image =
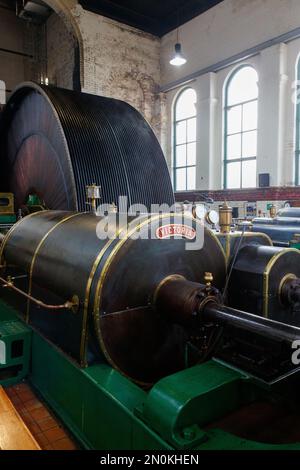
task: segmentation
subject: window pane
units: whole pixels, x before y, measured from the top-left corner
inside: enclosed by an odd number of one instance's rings
[[[242,108],[241,106],[237,106],[233,108],[228,110],[227,119],[227,134],[232,134],[237,133],[242,131],[241,127],[242,123]]]
[[[258,102],[256,101],[244,105],[243,108],[243,131],[247,131],[255,129],[257,129],[258,111]]]
[[[182,169],[180,169],[176,170],[176,190],[180,191],[181,190],[186,190],[186,169],[184,168]]]
[[[196,116],[196,107],[197,97],[196,92],[192,89],[190,88],[181,93],[181,94],[177,100],[175,114],[176,112],[176,121]]]
[[[238,135],[228,136],[227,139],[227,159],[230,159],[241,158],[241,134],[236,134]]]
[[[231,106],[232,105],[237,104],[254,99],[258,98],[258,75],[256,71],[253,67],[246,66],[235,72],[233,76],[229,82],[227,90],[227,105]]]
[[[196,143],[192,143],[187,145],[187,165],[196,165]]]
[[[242,153],[243,158],[251,157],[255,157],[257,154],[257,131],[252,131],[254,132],[248,132],[243,134],[243,155]]]
[[[192,142],[196,141],[196,118],[194,118],[187,121],[187,140],[188,142]]]
[[[256,160],[252,160],[250,161],[246,161],[242,163],[242,187],[245,188],[255,188],[256,186]]]
[[[190,167],[192,168],[187,168],[187,189],[190,190],[194,190],[196,186],[196,167]]]
[[[232,189],[236,189],[241,187],[241,163],[239,162],[234,162],[226,165],[227,169],[227,188]]]
[[[177,145],[182,144],[186,142],[186,121],[182,121],[184,122],[177,123],[176,126],[176,143]]]
[[[186,166],[186,146],[185,144],[176,147],[176,157],[175,166],[177,167],[181,167]]]

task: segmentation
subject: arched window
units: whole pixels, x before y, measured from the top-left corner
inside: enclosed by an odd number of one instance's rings
[[[176,101],[174,111],[174,187],[175,191],[195,190],[196,186],[196,106],[197,96],[195,91],[191,88],[187,88],[181,92]]]
[[[297,63],[296,78],[297,82],[296,83],[295,97],[296,111],[295,136],[296,138],[295,147],[295,184],[298,185],[300,184],[300,56]]]
[[[224,163],[224,188],[234,189],[237,188],[251,188],[256,187],[256,173],[257,139],[258,107],[258,76],[256,70],[250,66],[243,66],[232,74],[227,83],[225,91],[225,106],[224,110],[225,124]]]

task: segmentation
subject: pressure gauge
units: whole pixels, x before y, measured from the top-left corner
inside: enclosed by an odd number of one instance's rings
[[[194,217],[200,220],[204,220],[205,218],[206,213],[206,209],[204,205],[200,204],[196,205],[194,205],[192,209],[192,213]]]
[[[219,220],[219,215],[217,211],[213,210],[209,211],[208,211],[206,215],[206,219],[207,223],[211,225],[215,225],[218,224]]]

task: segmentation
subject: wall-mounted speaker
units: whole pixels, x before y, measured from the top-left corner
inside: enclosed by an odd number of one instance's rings
[[[268,173],[262,173],[264,174],[259,174],[259,186],[260,188],[269,187],[270,185],[270,174]]]

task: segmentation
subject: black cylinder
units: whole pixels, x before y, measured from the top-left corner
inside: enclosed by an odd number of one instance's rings
[[[1,259],[7,266],[6,274],[15,274],[17,268],[28,274],[24,289],[37,298],[51,304],[60,304],[76,296],[79,300],[79,308],[77,312],[69,310],[55,312],[41,309],[26,300],[20,310],[27,313],[27,320],[49,339],[82,364],[103,360],[103,355],[117,369],[139,383],[151,383],[159,378],[184,368],[184,350],[187,339],[185,329],[173,324],[153,309],[151,304],[156,287],[168,276],[177,274],[193,282],[204,280],[205,272],[211,272],[216,286],[221,289],[225,282],[226,266],[224,253],[215,235],[194,219],[185,217],[185,228],[204,230],[204,245],[196,250],[186,250],[186,243],[194,243],[183,236],[165,238],[160,235],[160,228],[182,227],[182,215],[158,214],[129,218],[129,225],[122,221],[114,234],[114,227],[109,230],[110,238],[98,239],[96,229],[105,219],[88,213],[45,211],[27,216],[13,227],[2,245]]]
[[[281,293],[285,280],[292,277],[296,278],[300,278],[300,251],[295,249],[288,248],[284,249],[268,246],[249,245],[242,248],[237,255],[230,278],[228,291],[229,305],[234,308],[270,318],[279,321],[300,326],[298,315],[293,314],[293,305],[282,302],[282,297]]]

